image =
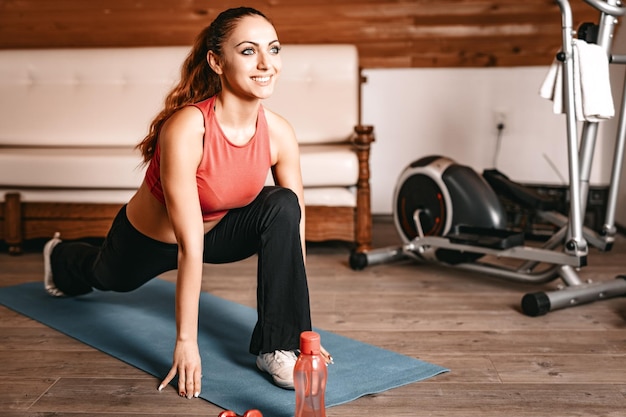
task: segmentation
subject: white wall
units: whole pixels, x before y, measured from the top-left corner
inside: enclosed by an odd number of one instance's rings
[[[371,162],[372,209],[375,214],[391,214],[393,194],[397,178],[407,165],[420,157],[433,154],[445,155],[480,172],[485,168],[493,167],[497,139],[496,112],[505,114],[505,128],[496,167],[514,180],[531,183],[562,184],[567,180],[567,147],[564,116],[552,113],[552,103],[540,97],[538,92],[548,70],[548,64],[544,67],[445,69],[372,69],[364,71],[367,81],[363,88],[363,102],[362,115],[363,123],[375,125],[376,141],[372,148]],[[610,174],[604,161],[613,148],[612,140],[601,140],[598,144],[591,180],[592,184],[607,184]],[[605,128],[601,127],[600,136]]]

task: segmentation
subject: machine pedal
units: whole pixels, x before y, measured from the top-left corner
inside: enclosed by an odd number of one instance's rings
[[[471,245],[494,249],[508,249],[514,247],[524,245],[524,233],[501,229],[476,227],[464,225],[456,225],[452,232],[445,236],[450,242],[454,243]]]

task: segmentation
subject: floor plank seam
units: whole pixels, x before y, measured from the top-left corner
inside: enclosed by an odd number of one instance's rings
[[[62,377],[58,377],[53,379],[55,380],[29,405],[25,410],[29,410],[35,406],[54,386],[58,384]]]
[[[489,361],[495,372],[499,382],[499,384],[505,384],[499,371],[498,368],[492,359],[491,355],[488,355],[487,358]]]

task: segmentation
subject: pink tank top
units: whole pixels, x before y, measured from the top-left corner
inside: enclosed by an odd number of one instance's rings
[[[256,132],[249,142],[242,146],[234,145],[227,139],[217,121],[214,111],[215,96],[193,105],[202,111],[205,127],[203,154],[196,176],[201,208],[204,222],[219,219],[231,209],[242,207],[251,203],[264,186],[271,163],[269,140],[269,132],[262,105],[257,118]],[[160,175],[160,148],[157,142],[154,155],[147,169],[145,180],[155,198],[165,205]]]

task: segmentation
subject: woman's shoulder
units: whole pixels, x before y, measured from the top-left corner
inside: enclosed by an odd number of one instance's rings
[[[203,100],[196,102],[188,104],[186,107],[194,107],[199,109],[202,113],[207,114],[210,109],[210,108],[214,106],[214,104],[216,96],[212,96]]]
[[[194,106],[186,106],[173,113],[171,117],[166,121],[163,127],[161,136],[172,136],[195,134],[204,134],[204,117],[200,109]]]
[[[280,137],[291,136],[295,138],[295,133],[293,128],[289,121],[277,113],[263,106],[265,116],[270,134],[272,136],[276,135]]]

